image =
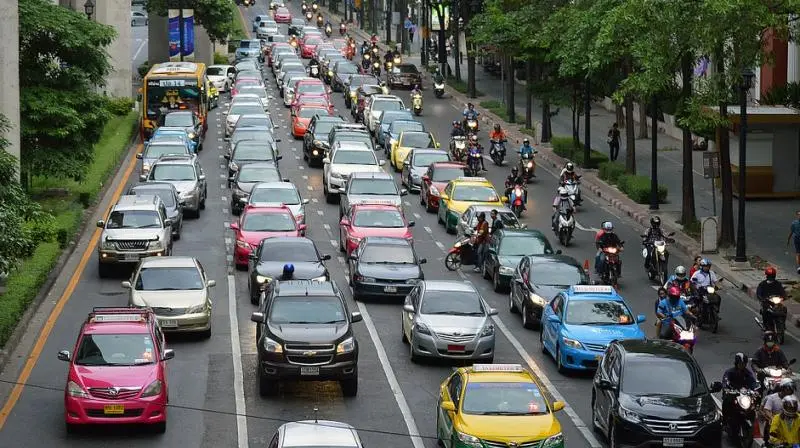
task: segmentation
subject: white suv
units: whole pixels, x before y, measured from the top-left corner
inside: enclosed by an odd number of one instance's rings
[[[372,134],[375,135],[377,131],[378,123],[382,112],[387,110],[396,111],[407,110],[403,102],[399,97],[392,95],[373,95],[368,98],[368,102],[365,106],[364,112],[364,116],[367,127]]]
[[[323,187],[327,202],[333,203],[339,194],[345,190],[347,180],[352,173],[359,172],[379,172],[383,171],[381,167],[385,164],[385,160],[377,160],[374,151],[364,142],[338,142],[330,151],[328,157],[323,158]]]

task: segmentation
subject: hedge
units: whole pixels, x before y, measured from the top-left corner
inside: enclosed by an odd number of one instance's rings
[[[214,64],[226,65],[230,63],[229,56],[218,53],[214,53]]]
[[[608,156],[596,150],[591,150],[588,165],[584,163],[584,149],[581,144],[576,145],[572,137],[552,137],[551,142],[553,152],[562,157],[566,158],[584,168],[596,169],[601,164],[609,161]]]
[[[603,180],[609,182],[607,183],[616,184],[619,177],[625,174],[625,166],[619,163],[609,161],[600,164],[598,168],[599,169],[598,176]]]
[[[630,198],[634,201],[641,204],[646,204],[650,203],[651,185],[651,178],[644,176],[622,174],[617,180],[617,187]],[[662,203],[666,202],[668,190],[665,186],[659,184],[658,191],[658,202]]]

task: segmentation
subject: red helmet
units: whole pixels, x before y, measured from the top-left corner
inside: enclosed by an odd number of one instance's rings
[[[675,286],[670,286],[667,292],[668,294],[668,296],[675,297],[681,296],[680,295],[680,290]]]
[[[775,277],[777,274],[777,272],[775,268],[771,266],[770,266],[765,269],[765,275],[768,277]]]

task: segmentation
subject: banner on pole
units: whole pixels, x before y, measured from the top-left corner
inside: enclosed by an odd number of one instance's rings
[[[185,61],[195,61],[195,56],[194,51],[195,51],[194,20],[194,13],[193,9],[183,9],[184,38],[183,55]]]
[[[180,61],[180,19],[179,17],[180,9],[168,9],[168,34],[169,56],[169,61]]]

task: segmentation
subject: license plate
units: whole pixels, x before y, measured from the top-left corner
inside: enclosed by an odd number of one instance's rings
[[[176,320],[163,320],[161,321],[160,322],[160,326],[164,328],[176,328],[178,325]]]
[[[124,405],[105,405],[104,408],[104,414],[109,415],[120,415],[124,414]]]
[[[682,438],[664,438],[662,443],[664,447],[683,447],[684,445],[684,439]]]
[[[124,260],[129,261],[138,261],[140,257],[139,256],[138,254],[125,254],[123,258]]]
[[[384,291],[388,293],[396,293],[397,291],[397,287],[393,286],[386,286],[385,288],[384,286]]]
[[[313,366],[315,367],[301,367],[300,370],[300,374],[303,376],[318,376],[319,374],[319,367]]]
[[[448,344],[447,349],[449,352],[464,352],[465,350],[465,346],[463,345],[449,345]]]

